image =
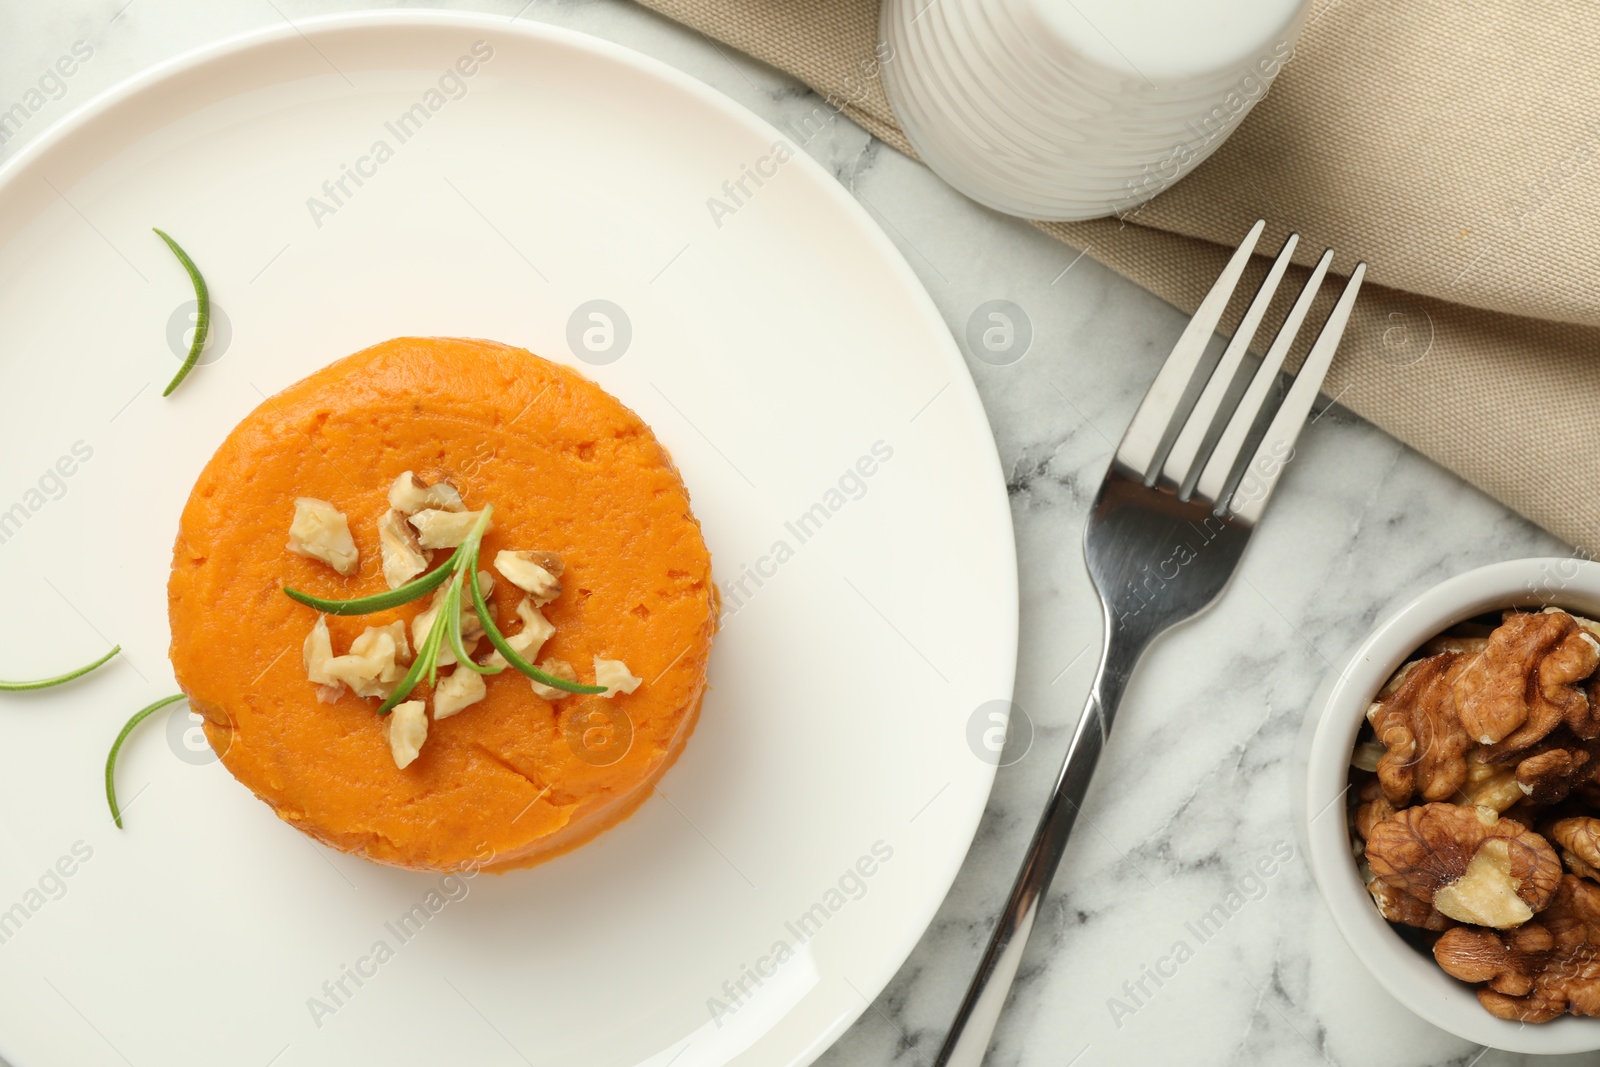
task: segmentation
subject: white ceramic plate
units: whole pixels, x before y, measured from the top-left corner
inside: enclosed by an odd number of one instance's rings
[[[0,1053],[16,1064],[318,1064],[781,1065],[809,1063],[864,1010],[921,936],[965,855],[993,777],[968,735],[976,708],[1011,695],[1017,621],[1015,558],[1003,482],[986,420],[949,332],[899,254],[834,180],[802,154],[777,161],[778,132],[688,77],[616,46],[558,30],[463,15],[387,13],[303,22],[219,44],[160,67],[90,105],[13,159],[0,176],[0,379],[9,402],[0,463],[0,577],[8,591],[0,675],[52,674],[121,641],[127,658],[70,687],[0,701]],[[319,848],[280,822],[208,756],[182,707],[147,723],[125,748],[118,775],[128,828],[112,828],[100,786],[107,744],[130,711],[170,691],[164,587],[177,516],[196,474],[231,426],[267,395],[347,352],[401,334],[488,336],[579,366],[648,419],[682,467],[728,604],[700,727],[656,799],[592,845],[531,871],[458,881],[379,867]],[[159,392],[177,366],[190,286],[150,226],[164,227],[195,256],[226,319],[206,364],[169,400]],[[609,327],[574,311],[608,300],[611,362],[595,362]],[[280,515],[262,515],[262,537],[284,537]],[[277,644],[237,653],[270,662]]]

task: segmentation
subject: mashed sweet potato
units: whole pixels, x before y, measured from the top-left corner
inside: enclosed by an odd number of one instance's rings
[[[236,427],[202,471],[181,517],[168,592],[174,670],[222,763],[285,821],[332,847],[385,864],[431,870],[530,865],[583,843],[635,810],[681,751],[697,720],[717,610],[709,557],[683,483],[664,449],[636,415],[585,377],[519,349],[477,340],[402,337],[345,358],[265,401]],[[373,700],[344,692],[335,703],[320,703],[302,661],[301,646],[319,614],[283,594],[286,585],[317,596],[341,599],[384,591],[377,531],[390,484],[405,470],[449,470],[471,510],[492,502],[495,522],[482,543],[484,568],[500,549],[555,551],[565,561],[564,592],[543,610],[557,631],[539,654],[569,661],[588,682],[593,656],[621,659],[645,682],[632,694],[543,700],[516,670],[490,676],[484,700],[429,726],[426,744],[410,767],[396,767]],[[327,499],[346,515],[360,553],[359,570],[345,579],[326,564],[284,550],[296,497]],[[425,599],[366,617],[328,617],[334,648],[344,650],[365,628],[415,616],[428,605]],[[503,630],[512,631],[521,592],[502,579],[492,595]]]

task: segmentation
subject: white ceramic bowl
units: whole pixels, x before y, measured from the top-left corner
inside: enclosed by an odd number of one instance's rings
[[[1358,874],[1351,848],[1344,800],[1352,750],[1370,700],[1396,668],[1425,641],[1464,619],[1502,608],[1555,605],[1593,617],[1600,613],[1600,564],[1567,558],[1533,558],[1494,564],[1460,575],[1426,591],[1383,620],[1323,684],[1309,709],[1299,751],[1302,770],[1293,788],[1294,821],[1313,876],[1341,934],[1379,983],[1413,1012],[1437,1026],[1473,1042],[1517,1053],[1564,1054],[1600,1050],[1600,1020],[1566,1016],[1540,1026],[1496,1019],[1480,1006],[1473,987],[1449,977],[1431,958],[1408,945],[1377,912]]]

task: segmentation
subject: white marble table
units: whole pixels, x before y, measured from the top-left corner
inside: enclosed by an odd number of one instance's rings
[[[1309,695],[1330,663],[1396,602],[1453,573],[1502,558],[1567,552],[1568,548],[1335,405],[1308,429],[1298,458],[1234,585],[1215,612],[1156,647],[1130,690],[1064,867],[1039,923],[990,1063],[1025,1067],[1176,1062],[1202,1064],[1504,1065],[1527,1059],[1473,1047],[1419,1021],[1373,985],[1337,934],[1298,858],[1258,885],[1246,876],[1255,859],[1294,843],[1288,808],[1291,748]],[[1022,574],[1022,641],[1016,699],[1037,727],[1030,754],[1000,772],[978,837],[950,896],[902,971],[821,1063],[831,1067],[931,1063],[1021,854],[1086,691],[1100,638],[1098,612],[1080,557],[1081,524],[1114,440],[1184,322],[1174,309],[1023,223],[979,208],[841,117],[804,143],[862,201],[906,255],[959,338],[980,303],[1005,298],[1025,309],[1035,333],[1027,356],[1006,367],[968,360],[991,420],[1009,482]],[[46,67],[81,38],[95,51],[56,100],[44,100],[2,148],[5,155],[98,91],[152,63],[225,34],[341,8],[384,5],[303,0],[218,5],[197,0],[55,0],[12,7],[0,45],[0,109],[22,100]],[[529,0],[521,16],[584,30],[654,55],[705,81],[781,127],[813,112],[822,101],[789,78],[621,0],[582,3]],[[1202,943],[1185,925],[1236,889],[1248,902]],[[1147,973],[1182,940],[1189,950],[1175,974],[1156,983]],[[514,15],[526,0],[480,0],[449,5]]]

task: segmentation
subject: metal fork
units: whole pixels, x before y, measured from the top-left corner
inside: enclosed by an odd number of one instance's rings
[[[1085,558],[1102,604],[1106,636],[1098,671],[1060,772],[1005,907],[936,1062],[936,1067],[978,1067],[984,1058],[1042,902],[1059,863],[1130,675],[1153,640],[1166,630],[1208,608],[1225,588],[1286,464],[1341,339],[1367,267],[1359,262],[1250,459],[1239,472],[1236,464],[1332,261],[1333,249],[1324,252],[1207,457],[1202,454],[1243,357],[1290,262],[1299,237],[1289,236],[1195,403],[1187,413],[1179,410],[1202,356],[1265,227],[1264,219],[1252,227],[1185,329],[1141,403],[1112,460],[1090,514],[1085,533]]]

